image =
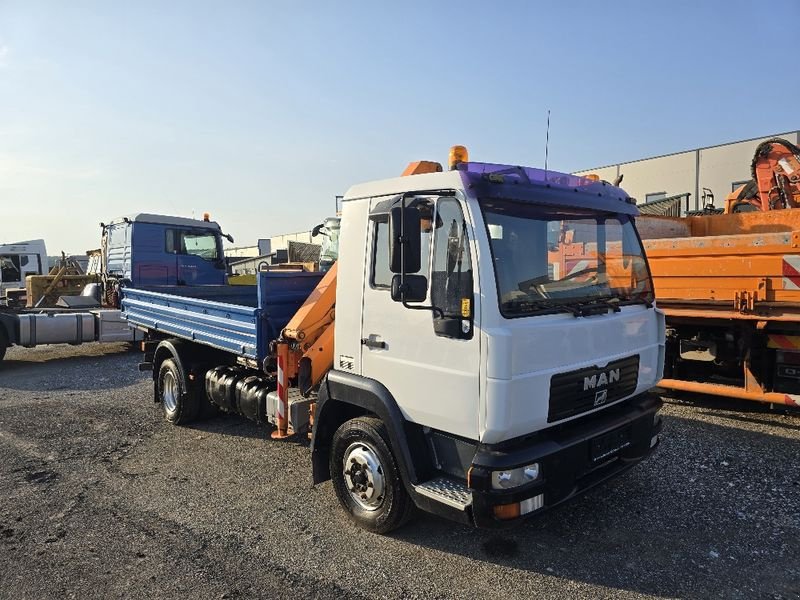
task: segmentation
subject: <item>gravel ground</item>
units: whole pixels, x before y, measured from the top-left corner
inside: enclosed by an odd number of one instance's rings
[[[308,449],[297,444],[268,442],[265,430],[237,417],[220,417],[191,428],[170,427],[153,405],[150,375],[137,372],[138,355],[120,345],[11,349],[0,371],[0,598],[243,598],[247,597],[362,598],[641,598],[645,597],[800,598],[800,417],[770,413],[755,405],[714,400],[667,401],[663,442],[656,455],[618,479],[508,532],[477,530],[424,515],[389,537],[374,536],[352,526],[339,509],[330,485],[311,486]]]

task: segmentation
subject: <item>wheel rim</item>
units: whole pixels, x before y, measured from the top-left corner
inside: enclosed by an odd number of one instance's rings
[[[349,493],[354,502],[362,508],[371,511],[377,510],[383,503],[385,492],[385,484],[382,466],[375,450],[363,442],[358,442],[350,445],[344,453],[343,466],[344,479]]]
[[[161,392],[163,407],[169,412],[173,412],[177,407],[177,400],[178,394],[176,378],[172,372],[168,371],[164,374],[162,381],[162,394]]]

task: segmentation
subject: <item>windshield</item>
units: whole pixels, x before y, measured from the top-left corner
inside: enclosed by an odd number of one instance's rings
[[[338,258],[339,237],[340,229],[340,218],[336,217],[325,219],[324,226],[324,235],[321,241],[320,264],[328,267],[334,263]]]
[[[17,255],[0,255],[0,282],[18,282],[21,280],[20,257]]]
[[[489,235],[501,310],[504,316],[519,316],[556,311],[577,305],[604,302],[617,306],[623,303],[651,303],[653,299],[652,283],[641,245],[631,219],[625,215],[598,213],[586,210],[525,204],[504,200],[486,199],[481,204]]]

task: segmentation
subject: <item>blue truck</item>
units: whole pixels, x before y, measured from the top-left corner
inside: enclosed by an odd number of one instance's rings
[[[102,223],[100,263],[96,271],[97,281],[86,286],[80,297],[61,297],[55,308],[30,308],[0,307],[0,361],[4,358],[7,348],[13,345],[32,347],[39,345],[61,343],[78,344],[95,341],[106,342],[134,341],[141,337],[120,317],[119,300],[122,288],[172,286],[179,288],[202,285],[225,285],[227,271],[223,256],[222,239],[231,237],[223,233],[219,225],[206,218],[202,220],[142,213],[115,219],[107,224]]]
[[[651,276],[635,226],[636,205],[623,190],[607,182],[525,167],[468,162],[463,149],[453,148],[449,172],[433,162],[412,163],[402,177],[354,186],[343,199],[335,263],[324,273],[260,273],[253,288],[214,285],[123,289],[122,313],[145,337],[142,370],[152,370],[154,399],[170,422],[178,426],[222,410],[274,425],[273,439],[311,436],[311,473],[316,484],[329,479],[344,511],[359,527],[383,534],[404,524],[416,508],[480,527],[507,526],[559,504],[627,470],[656,450],[661,429],[660,399],[649,391],[663,375],[664,314],[655,306]],[[563,261],[579,242],[583,250],[578,261]]]

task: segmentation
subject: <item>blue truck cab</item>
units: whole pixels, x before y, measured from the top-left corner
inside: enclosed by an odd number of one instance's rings
[[[222,245],[223,234],[218,223],[206,219],[202,220],[179,217],[141,213],[116,219],[107,224],[101,224],[103,231],[102,241],[107,273],[133,287],[167,286],[222,285],[226,284],[226,269]]]

